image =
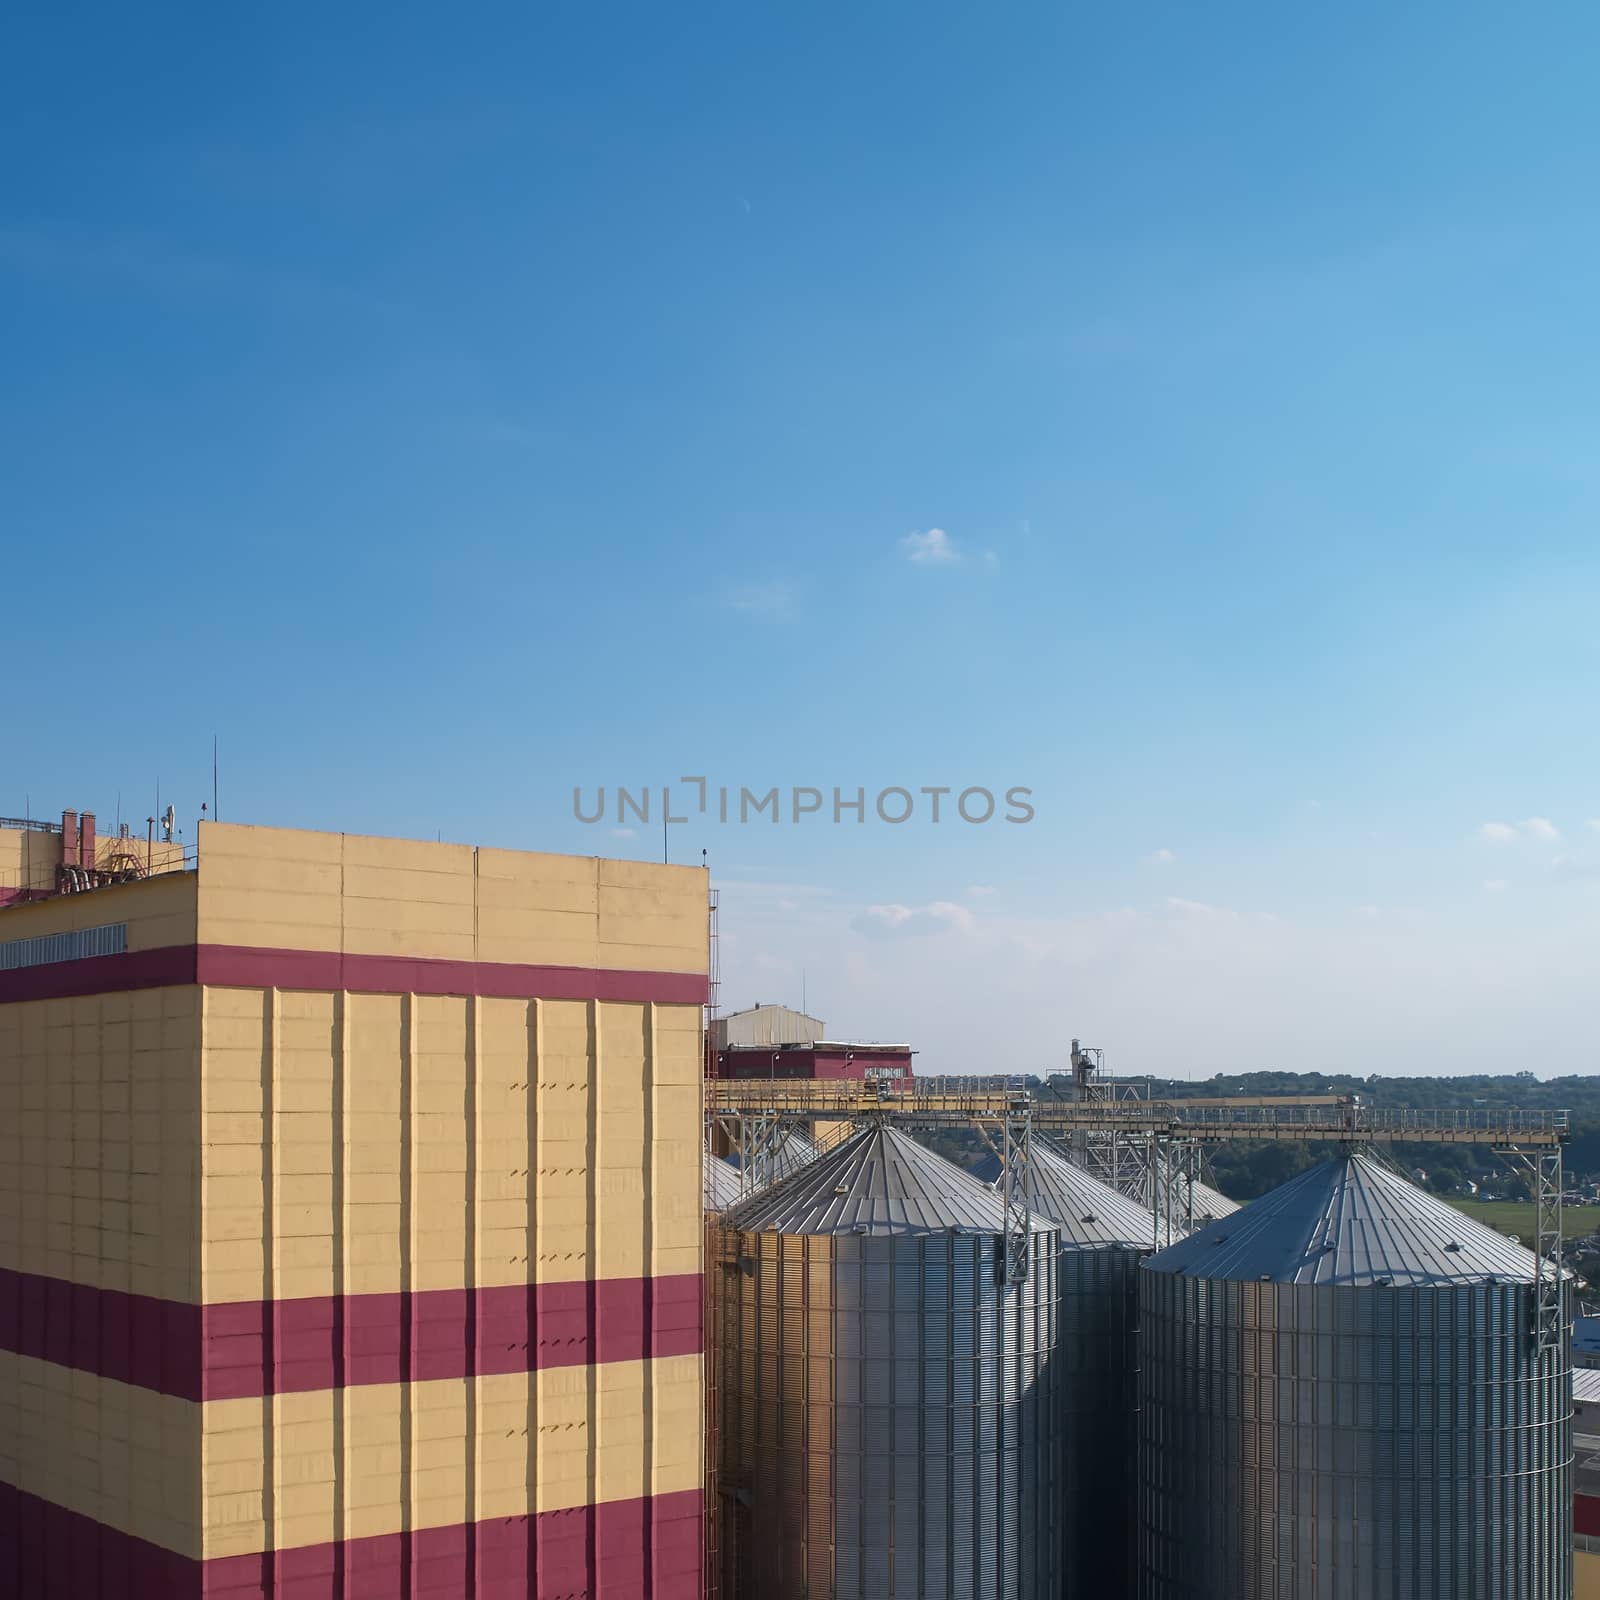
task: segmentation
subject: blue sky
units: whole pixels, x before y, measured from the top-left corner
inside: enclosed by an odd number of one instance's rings
[[[1390,1070],[1594,1070],[1600,855],[1597,400],[1595,15],[1588,8],[1396,7],[728,7],[286,7],[220,24],[212,7],[32,9],[13,23],[0,73],[0,403],[7,654],[26,701],[0,748],[0,813],[77,804],[147,815],[157,775],[187,816],[209,795],[210,735],[222,740],[224,817],[560,849],[650,854],[660,840],[577,823],[571,790],[706,774],[715,785],[1031,787],[1033,823],[678,827],[674,859],[710,858],[722,888],[726,1000],[807,998],[839,1033],[910,1036],[930,1068],[1045,1068],[1081,1033],[1126,1071],[1348,1065]]]

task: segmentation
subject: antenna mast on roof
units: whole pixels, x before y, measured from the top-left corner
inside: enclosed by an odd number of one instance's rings
[[[708,978],[706,1024],[708,1033],[720,1007],[720,963],[718,926],[720,891],[713,887],[708,889]]]

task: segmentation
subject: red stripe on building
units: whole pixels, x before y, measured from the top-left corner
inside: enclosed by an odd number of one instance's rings
[[[522,999],[533,998],[703,1005],[709,984],[705,974],[482,962],[202,944],[46,963],[0,973],[0,1004],[104,994],[199,983],[215,986]]]
[[[430,1600],[498,1600],[515,1596],[554,1600],[697,1600],[701,1593],[702,1494],[695,1490],[586,1507],[256,1555],[196,1562],[0,1483],[0,1596],[7,1600],[194,1600],[395,1600],[404,1595],[427,1595]]]
[[[0,1349],[193,1401],[202,1399],[202,1314],[201,1307],[91,1287],[45,1276],[0,1269]]]
[[[1587,1535],[1600,1535],[1600,1498],[1583,1494],[1573,1494],[1573,1518],[1575,1531]]]
[[[212,985],[394,994],[408,993],[518,999],[528,998],[705,1004],[708,978],[692,973],[585,968],[212,945],[199,946],[199,982]]]
[[[703,1349],[703,1279],[696,1273],[666,1277],[613,1279],[467,1290],[437,1290],[210,1306],[203,1309],[204,1398],[222,1399],[363,1385],[510,1373],[698,1353]]]
[[[191,1401],[218,1400],[384,1383],[459,1378],[691,1354],[703,1351],[703,1280],[699,1274],[488,1288],[314,1298],[197,1306],[81,1286],[48,1277],[0,1269],[0,1348]]]
[[[197,947],[189,945],[44,963],[0,972],[0,1004],[137,991],[151,988],[192,985],[197,981]]]

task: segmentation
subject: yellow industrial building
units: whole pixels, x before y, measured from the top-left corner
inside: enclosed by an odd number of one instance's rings
[[[0,905],[0,1596],[265,1600],[538,1595],[690,1600],[702,1591],[701,1025],[707,986],[707,880],[700,869],[207,823],[187,870],[166,855],[126,881],[80,879]],[[0,825],[0,887],[9,857],[51,849]]]

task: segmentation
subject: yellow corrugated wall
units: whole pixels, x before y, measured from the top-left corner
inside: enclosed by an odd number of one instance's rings
[[[1579,1550],[1574,1552],[1574,1600],[1600,1600],[1600,1555]]]
[[[700,1273],[700,1014],[694,1006],[205,989],[201,1280],[206,1304]],[[262,1402],[212,1402],[206,1415],[205,1550],[211,1557],[334,1539],[339,1494],[360,1493],[343,1511],[343,1538],[476,1520],[488,1512],[466,1500],[467,1462],[449,1441],[465,1436],[466,1382],[454,1380],[412,1400],[412,1471],[399,1471],[398,1408],[377,1405],[369,1389],[347,1389],[343,1485],[325,1472],[333,1417],[275,1448],[270,1484],[264,1452],[253,1484],[237,1433],[264,1427]],[[474,1464],[474,1496],[492,1500],[495,1515],[693,1489],[700,1485],[700,1357],[658,1359],[646,1385],[629,1369],[566,1368],[540,1375],[550,1397],[594,1386],[593,1409],[532,1407],[531,1445]],[[493,1404],[515,1404],[496,1378]]]

